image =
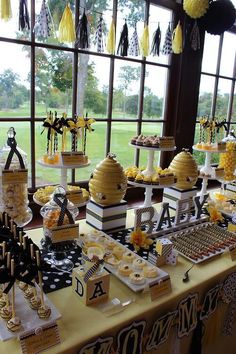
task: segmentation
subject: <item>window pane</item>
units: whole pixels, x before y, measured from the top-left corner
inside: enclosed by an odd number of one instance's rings
[[[219,79],[218,88],[217,98],[216,105],[216,111],[215,115],[218,117],[222,117],[227,118],[227,114],[229,101],[229,97],[231,88],[232,81],[230,80],[223,79]]]
[[[101,122],[98,122],[94,123],[92,127],[93,127],[94,131],[90,133],[88,131],[87,136],[86,153],[91,163],[88,167],[76,170],[76,181],[86,180],[89,179],[90,175],[95,168],[98,163],[105,158],[105,147],[106,133],[106,129],[107,123]]]
[[[135,153],[135,149],[131,146],[129,146],[129,143],[132,137],[136,135],[136,124],[134,123],[118,123],[114,122],[113,121],[112,126],[111,150],[111,151],[115,153],[117,157],[117,159],[121,164],[123,167],[132,166],[134,163]]]
[[[130,63],[124,64],[124,62],[116,59],[115,64],[114,80],[113,103],[113,113],[112,111],[113,118],[137,118],[138,108],[139,87],[140,73],[141,68],[139,63]]]
[[[232,120],[230,121],[235,122],[236,122],[236,85],[235,87],[233,100],[232,113]],[[235,127],[236,129],[236,126]]]
[[[211,35],[207,33],[205,35],[204,51],[203,54],[202,66],[202,70],[203,72],[216,73],[216,67],[218,54],[219,42],[219,36]]]
[[[236,51],[236,35],[225,31],[224,36],[221,61],[220,70],[220,74],[223,75],[231,77],[233,76],[234,63],[235,59]]]
[[[72,66],[73,54],[69,52],[65,52],[56,50],[52,50],[41,48],[36,48],[36,92],[35,96],[36,100],[36,117],[44,117],[47,111],[51,110],[55,110],[59,113],[66,112],[70,117],[72,113],[71,109],[72,99]]]
[[[38,186],[48,184],[56,184],[60,183],[60,170],[58,169],[49,168],[42,166],[37,163],[38,160],[42,159],[43,155],[46,153],[47,145],[47,133],[46,129],[42,134],[43,128],[42,123],[36,123],[35,135],[36,147],[36,157],[35,155],[36,163],[36,185]]]
[[[200,89],[199,92],[198,112],[198,117],[205,115],[210,115],[211,111],[212,101],[212,97],[214,88],[215,78],[205,75],[201,75]]]
[[[0,148],[2,148],[7,142],[7,133],[9,129],[9,128],[13,126],[16,132],[16,135],[17,147],[24,151],[27,155],[28,169],[28,184],[30,188],[31,186],[30,178],[31,174],[31,162],[30,141],[30,124],[27,122],[16,122],[10,123],[0,122],[0,127],[1,131],[0,138]]]
[[[153,56],[153,54],[150,54],[147,59],[147,60],[156,62],[164,64],[168,64],[170,55],[164,55],[162,54],[162,50],[168,25],[172,20],[172,11],[169,10],[162,7],[153,5],[151,3],[150,8],[149,27],[150,49],[151,52],[153,37],[158,27],[158,23],[160,25],[161,35],[160,51],[160,55],[158,56]]]
[[[98,118],[107,118],[107,102],[108,96],[109,74],[109,70],[110,60],[104,57],[100,57],[84,54],[79,54],[78,79],[78,103],[77,110],[78,114],[86,114],[86,111],[90,117]]]
[[[154,119],[163,119],[164,115],[163,108],[164,110],[164,98],[166,94],[166,83],[167,73],[168,69],[162,67],[147,65],[146,68],[145,80],[144,97],[143,114],[143,118]]]
[[[23,30],[25,31],[20,31],[18,30],[19,26],[19,0],[11,0],[12,18],[8,21],[3,21],[1,20],[0,32],[0,36],[9,38],[13,38],[29,40],[30,38],[30,31],[27,29]],[[27,1],[29,13],[30,15],[31,7],[31,1],[29,0]]]
[[[64,1],[56,1],[56,0],[45,2],[48,6],[51,16],[52,21],[50,20],[49,22],[51,30],[50,33],[51,33],[49,37],[45,38],[41,36],[39,31],[37,25],[42,4],[42,0],[35,0],[36,17],[35,22],[36,22],[35,31],[35,37],[37,42],[42,42],[46,43],[59,45],[63,46],[70,47],[74,45],[74,43],[60,43],[58,39],[58,29],[66,4]],[[70,7],[73,14],[73,20],[74,18],[74,1],[70,1]]]
[[[14,44],[0,42],[0,51],[2,54],[0,57],[0,117],[29,117],[30,113],[29,96],[30,98],[29,87],[30,55],[30,47]],[[16,66],[16,58],[18,63]]]
[[[129,45],[136,26],[136,27],[139,39],[143,29],[144,12],[145,8],[145,1],[141,0],[126,0],[128,1],[122,0],[118,0],[117,24],[116,33],[116,51],[118,48],[118,46],[121,34],[125,21],[126,20],[127,21],[128,31]],[[140,54],[139,56],[135,58],[141,58]]]

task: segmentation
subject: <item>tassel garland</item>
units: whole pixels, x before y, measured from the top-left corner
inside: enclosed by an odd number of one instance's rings
[[[165,55],[171,54],[172,52],[172,34],[170,26],[170,23],[169,23],[166,33],[163,46],[162,50],[162,54]]]
[[[103,19],[101,15],[100,17],[97,26],[94,43],[96,47],[97,52],[101,53],[104,52],[104,46],[103,29]]]
[[[129,46],[128,53],[130,56],[139,56],[140,52],[139,47],[139,42],[137,32],[136,25],[132,36],[130,40]]]
[[[35,27],[35,32],[36,36],[44,38],[47,38],[51,36],[54,31],[53,32],[54,25],[53,27],[53,22],[52,18],[48,5],[45,0],[43,0],[40,12],[37,18],[37,21]]]
[[[111,54],[115,54],[115,25],[113,17],[112,20],[108,34],[107,41],[107,43],[106,48],[108,53]]]
[[[19,30],[20,30],[24,31],[25,29],[28,30],[30,29],[30,25],[29,14],[28,9],[27,0],[20,0],[19,7]]]
[[[11,4],[10,0],[1,0],[0,9],[0,18],[5,21],[8,21],[12,16]]]
[[[173,53],[178,54],[182,53],[183,49],[183,41],[182,28],[180,23],[179,21],[176,27],[173,32],[172,41],[172,47]]]
[[[79,22],[77,30],[77,35],[76,46],[77,48],[86,49],[89,47],[88,32],[88,20],[86,15],[84,10],[84,12]]]
[[[122,30],[118,46],[117,53],[119,55],[124,56],[122,57],[127,56],[129,43],[128,38],[128,28],[126,22],[125,23]]]
[[[59,26],[59,32],[58,39],[60,43],[66,42],[70,43],[74,42],[76,38],[74,21],[73,18],[71,9],[69,4],[67,4],[62,16]]]
[[[147,57],[149,54],[149,29],[147,24],[145,24],[144,27],[143,33],[140,40],[140,48],[142,56]]]
[[[153,36],[153,38],[151,50],[151,54],[153,54],[153,56],[159,56],[160,52],[161,35],[160,25],[158,23],[158,27]]]

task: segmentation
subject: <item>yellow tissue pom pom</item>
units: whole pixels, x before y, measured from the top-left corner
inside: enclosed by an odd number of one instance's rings
[[[209,0],[184,0],[183,3],[183,7],[185,11],[191,18],[196,19],[202,17],[207,11],[209,7]]]

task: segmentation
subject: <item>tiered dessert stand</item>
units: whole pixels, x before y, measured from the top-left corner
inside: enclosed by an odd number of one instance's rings
[[[207,192],[208,180],[219,180],[215,177],[214,176],[214,171],[212,166],[211,165],[212,154],[215,153],[225,153],[226,150],[206,150],[198,148],[195,146],[193,146],[193,150],[205,153],[205,160],[204,165],[200,168],[199,173],[200,171],[199,178],[203,179],[202,180],[202,187],[199,193],[198,194],[200,197],[200,201],[202,201],[204,197],[204,196]]]
[[[71,169],[75,169],[84,168],[90,165],[91,161],[89,159],[87,163],[81,164],[73,164],[69,165],[67,164],[65,165],[61,163],[53,164],[48,164],[42,161],[43,160],[38,160],[37,163],[42,166],[47,168],[51,168],[60,169],[61,173],[60,174],[60,185],[67,191],[68,191],[67,176],[67,170]],[[87,204],[88,201],[76,205],[77,207],[81,207]],[[37,200],[33,200],[38,204],[41,205]]]
[[[176,147],[170,148],[148,147],[140,145],[135,145],[130,143],[129,145],[137,149],[147,150],[148,152],[148,157],[147,166],[145,170],[141,173],[145,176],[151,176],[156,172],[154,168],[154,159],[155,151],[161,152],[162,151],[174,151]],[[148,207],[152,205],[152,201],[153,189],[161,189],[172,186],[170,184],[166,185],[161,184],[163,185],[148,184],[140,183],[133,181],[128,181],[129,184],[135,186],[145,188],[145,198],[144,202],[143,207]]]

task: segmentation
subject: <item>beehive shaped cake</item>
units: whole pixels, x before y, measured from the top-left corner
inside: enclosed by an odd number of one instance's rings
[[[198,168],[196,162],[191,154],[187,149],[183,149],[183,151],[175,156],[170,165],[169,168],[175,175],[177,179],[175,186],[180,189],[187,189],[192,188],[195,184],[197,180],[198,176]]]
[[[116,155],[109,153],[107,157],[97,165],[93,173],[90,178],[89,185],[89,189],[92,199],[96,202],[102,205],[111,205],[119,203],[123,198],[126,192],[127,186],[127,179],[125,175],[122,167],[119,162],[115,159]]]

